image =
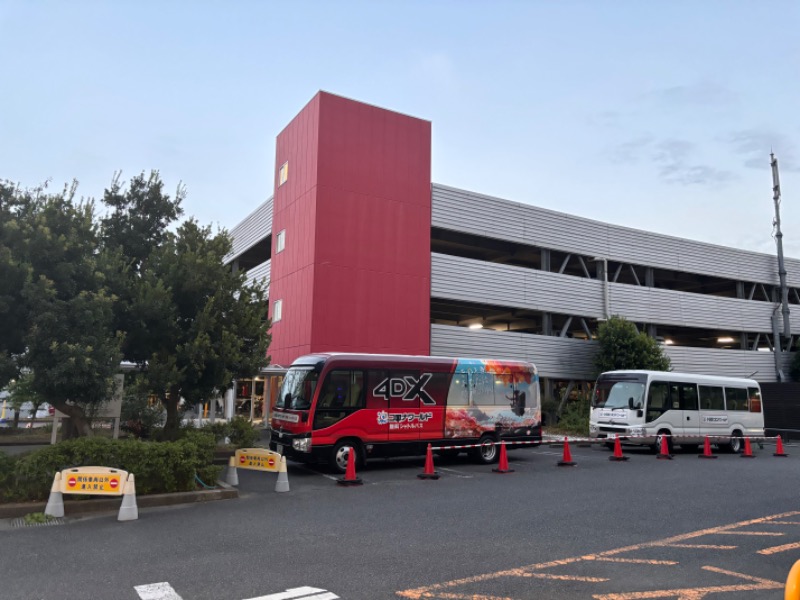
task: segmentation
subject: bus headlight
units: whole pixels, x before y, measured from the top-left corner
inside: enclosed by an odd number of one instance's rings
[[[311,440],[310,436],[305,438],[300,438],[292,440],[292,446],[295,451],[307,453],[311,451]]]

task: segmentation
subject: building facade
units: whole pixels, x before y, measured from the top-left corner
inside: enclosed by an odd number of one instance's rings
[[[430,122],[320,92],[277,137],[274,195],[232,229],[233,249],[227,260],[234,268],[246,270],[249,278],[268,281],[272,333],[271,362],[286,367],[296,357],[310,352],[349,351],[527,359],[537,365],[547,393],[552,381],[591,381],[598,323],[612,315],[621,315],[663,343],[676,371],[748,377],[770,383],[787,373],[792,354],[773,350],[793,347],[794,339],[782,335],[778,269],[775,256],[632,229],[430,182]],[[800,333],[800,260],[787,259],[791,335]]]

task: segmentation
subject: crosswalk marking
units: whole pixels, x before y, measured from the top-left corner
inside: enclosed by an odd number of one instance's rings
[[[177,594],[168,582],[161,582],[159,583],[155,583],[136,586],[134,587],[141,600],[182,600],[181,596]]]
[[[322,589],[305,586],[303,587],[288,589],[284,592],[277,593],[250,599],[248,600],[290,600],[294,599],[301,600],[335,600],[339,598],[337,595]],[[315,594],[310,597],[309,594]]]

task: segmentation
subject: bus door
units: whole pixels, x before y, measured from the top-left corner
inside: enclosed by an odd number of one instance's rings
[[[383,395],[388,395],[389,403],[389,413],[388,438],[390,442],[418,441],[421,436],[422,423],[420,413],[420,397],[418,393],[420,382],[420,371],[398,370],[390,370],[388,379],[384,381],[381,391]]]
[[[676,435],[681,435],[696,438],[700,438],[700,421],[698,407],[698,394],[697,385],[693,383],[671,383],[671,397],[674,407],[674,399],[678,396],[681,413],[682,428],[676,431]],[[680,444],[680,440],[676,443]]]
[[[364,425],[365,435],[365,442],[384,443],[388,441],[389,425],[389,398],[384,393],[385,382],[389,379],[389,370],[372,369],[367,371],[366,410],[366,421]]]
[[[700,385],[699,390],[700,420],[700,436],[723,436],[728,435],[729,418],[725,410],[725,399],[722,386]]]
[[[326,377],[316,403],[313,420],[313,430],[320,433],[315,434],[316,443],[333,443],[337,436],[337,428],[333,428],[346,418],[350,418],[347,422],[347,427],[354,428],[358,431],[362,429],[361,420],[366,418],[363,410],[364,406],[364,373],[360,370],[341,369],[331,371]]]

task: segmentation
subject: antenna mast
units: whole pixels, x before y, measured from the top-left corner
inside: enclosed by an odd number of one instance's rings
[[[787,274],[784,261],[782,238],[783,237],[780,226],[780,207],[781,197],[778,167],[778,162],[773,152],[770,153],[773,183],[773,197],[775,209],[775,217],[773,222],[774,230],[774,235],[777,246],[777,250],[781,299],[781,310],[783,317],[783,323],[784,327],[783,336],[788,344],[791,338],[790,317],[788,298]]]

